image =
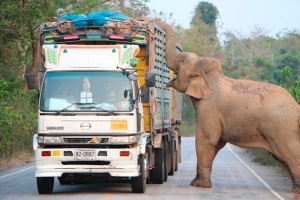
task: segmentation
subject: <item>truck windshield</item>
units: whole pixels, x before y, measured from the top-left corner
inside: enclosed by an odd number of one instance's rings
[[[129,111],[133,109],[133,103],[132,86],[130,81],[123,73],[115,72],[85,72],[79,71],[77,72],[50,72],[46,73],[41,93],[40,109],[43,111],[65,112],[76,111],[98,111]]]

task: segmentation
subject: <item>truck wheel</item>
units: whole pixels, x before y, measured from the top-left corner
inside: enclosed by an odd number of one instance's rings
[[[139,154],[138,163],[140,167],[140,175],[137,177],[132,177],[131,184],[133,194],[134,193],[144,193],[144,192],[146,189],[146,183],[147,177],[146,168],[144,160],[144,154],[140,155]]]
[[[165,138],[165,140],[163,140],[164,154],[164,182],[167,182],[168,176],[168,170],[169,172],[168,165],[168,153],[169,155],[168,146],[168,142]]]
[[[150,173],[151,173],[151,180],[156,184],[163,184],[164,180],[164,175],[165,167],[164,162],[165,164],[164,157],[164,147],[160,148],[156,148],[155,151],[155,168],[152,169]]]
[[[38,177],[37,180],[37,186],[39,194],[51,194],[53,190],[54,181],[54,177]]]
[[[169,170],[168,175],[174,175],[176,158],[175,146],[175,142],[172,138],[170,144],[170,159],[171,157],[170,162],[170,172]]]

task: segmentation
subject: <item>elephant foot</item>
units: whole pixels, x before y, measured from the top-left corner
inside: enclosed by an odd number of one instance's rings
[[[210,181],[211,168],[200,168],[202,167],[198,168],[197,174],[195,178],[191,181],[190,185],[197,187],[210,188],[212,187],[211,180]]]
[[[192,180],[190,184],[191,185],[197,187],[210,188],[212,187],[211,180],[209,179],[198,178],[198,179],[196,178]]]

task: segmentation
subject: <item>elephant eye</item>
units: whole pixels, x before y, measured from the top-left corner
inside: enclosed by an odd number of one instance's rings
[[[196,74],[192,74],[191,73],[190,78],[193,78],[199,75]]]

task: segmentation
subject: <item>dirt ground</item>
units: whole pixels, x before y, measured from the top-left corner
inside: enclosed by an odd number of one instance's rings
[[[12,158],[8,159],[4,158],[0,158],[0,170],[6,169],[8,168],[17,166],[34,161],[34,154],[26,153],[21,154],[23,155],[16,156]]]

